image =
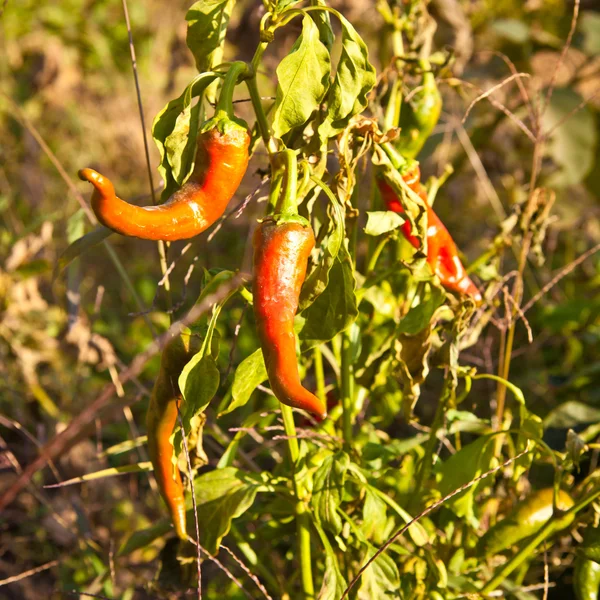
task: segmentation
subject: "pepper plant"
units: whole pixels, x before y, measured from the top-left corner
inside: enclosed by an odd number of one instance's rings
[[[87,474],[93,480],[121,473],[137,473],[150,520],[123,535],[114,558],[113,573],[128,569],[149,551],[152,580],[143,586],[152,597],[178,597],[188,591],[207,598],[382,599],[535,598],[549,586],[547,578],[573,577],[579,599],[597,598],[598,570],[592,533],[598,528],[598,472],[578,473],[579,466],[597,449],[598,424],[569,433],[563,448],[547,443],[542,420],[510,376],[518,324],[527,323],[522,302],[527,292],[534,304],[543,294],[531,270],[541,261],[555,196],[540,165],[548,138],[536,126],[514,119],[534,137],[529,183],[495,227],[494,238],[479,255],[463,256],[436,207],[448,202],[453,167],[446,163],[426,180],[431,164],[424,161],[441,143],[442,100],[454,103],[471,89],[455,75],[453,51],[435,46],[435,22],[423,0],[377,1],[382,23],[377,54],[361,38],[360,26],[324,0],[263,0],[253,56],[235,60],[227,46],[229,25],[239,7],[231,0],[198,0],[187,11],[187,44],[199,73],[155,117],[151,133],[159,151],[163,203],[139,208],[118,198],[110,180],[89,167],[79,173],[95,187],[91,208],[102,225],[74,242],[58,262],[56,273],[120,235],[158,241],[163,309],[162,330],[127,377],[138,375],[152,355],[163,352],[152,394],[139,403],[147,414],[145,435],[106,451],[119,458],[146,446],[150,459]],[[191,246],[165,245],[230,227],[233,214],[244,217],[251,235],[246,256],[203,270],[199,297],[178,302],[172,290],[181,287],[173,268]],[[133,585],[120,585],[106,568],[98,576],[105,597],[133,597]],[[497,345],[499,362],[465,360],[465,354],[482,352],[483,335]],[[288,54],[273,66],[274,49],[293,38]],[[46,456],[70,444],[68,427]],[[4,507],[18,492],[19,480],[0,500]],[[530,99],[532,121],[546,105]],[[252,192],[244,199],[239,192],[243,176]],[[576,551],[583,529],[588,531],[585,543]],[[554,81],[542,91],[551,98]]]

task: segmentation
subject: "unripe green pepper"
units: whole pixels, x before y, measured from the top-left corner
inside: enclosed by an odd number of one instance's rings
[[[442,99],[435,81],[435,75],[428,69],[424,73],[421,85],[407,102],[404,102],[401,109],[399,126],[401,130],[395,145],[403,157],[412,159],[418,155],[437,124],[441,113],[442,105]]]
[[[535,534],[553,517],[553,506],[554,488],[546,488],[532,493],[524,500],[516,505],[512,513],[488,530],[478,543],[478,550],[480,554],[488,555],[494,555],[503,551],[522,540]],[[557,508],[562,511],[570,509],[575,503],[568,493],[560,489],[557,498]]]
[[[573,587],[577,600],[598,600],[600,584],[600,564],[592,560],[579,556],[576,561],[574,570]]]

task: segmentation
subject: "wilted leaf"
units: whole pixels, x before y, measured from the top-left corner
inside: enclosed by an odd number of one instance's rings
[[[367,46],[351,24],[340,14],[342,29],[342,52],[338,63],[336,75],[327,98],[328,106],[326,116],[318,131],[319,136],[323,139],[334,136],[345,128],[353,116],[362,112],[367,105],[367,96],[375,84],[376,76],[375,68],[369,63]]]
[[[392,231],[403,225],[406,219],[397,213],[392,211],[367,211],[367,223],[364,230],[367,235],[376,236]]]

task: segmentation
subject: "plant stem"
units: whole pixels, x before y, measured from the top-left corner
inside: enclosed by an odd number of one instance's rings
[[[429,437],[417,476],[415,488],[416,492],[410,505],[410,510],[414,510],[416,506],[416,502],[419,498],[419,494],[424,483],[428,478],[431,471],[434,451],[438,442],[437,433],[443,424],[446,402],[449,392],[449,386],[446,379],[445,386],[439,401],[431,428]]]
[[[512,294],[513,298],[513,307],[511,311],[511,317],[503,357],[499,366],[499,376],[508,381],[512,351],[513,347],[518,313],[523,293],[523,278],[531,243],[532,235],[528,231],[524,236],[519,258],[518,271],[515,281]],[[532,171],[529,184],[529,194],[528,205],[532,200],[535,193],[539,164],[543,150],[543,143],[536,143],[534,150]],[[504,418],[504,414],[506,394],[506,385],[498,383],[497,392],[496,429],[501,429]],[[498,436],[495,447],[495,455],[499,456],[502,446],[502,436]]]
[[[366,273],[367,275],[373,272],[375,268],[377,261],[382,251],[387,243],[390,239],[390,236],[382,236],[382,237],[372,254],[369,260],[367,267]]]
[[[342,416],[342,429],[344,442],[346,449],[350,449],[352,445],[352,424],[353,396],[353,372],[351,352],[351,343],[349,331],[347,330],[342,333],[341,364],[341,394],[343,411]]]
[[[322,354],[319,345],[313,349],[313,356],[315,373],[316,385],[316,394],[318,398],[322,400],[322,402],[326,404],[325,381],[324,373],[323,360]]]
[[[288,444],[294,489],[297,501],[295,507],[302,585],[305,600],[314,600],[315,595],[312,571],[310,528],[310,516],[304,502],[304,491],[298,482],[296,468],[299,455],[299,447],[292,409],[288,406],[280,404]]]

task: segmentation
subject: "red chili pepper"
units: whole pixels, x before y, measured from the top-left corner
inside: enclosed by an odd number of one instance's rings
[[[254,258],[253,298],[257,327],[271,389],[279,401],[290,406],[306,410],[323,419],[326,415],[326,406],[320,399],[302,386],[298,370],[294,324],[302,284],[305,278],[308,260],[316,241],[311,227],[292,221],[279,222],[273,218],[267,218],[256,229],[253,240]]]
[[[478,303],[482,300],[481,294],[466,272],[458,255],[458,249],[447,229],[432,208],[428,205],[427,216],[427,260],[432,270],[438,277],[443,286],[451,290],[469,295]],[[388,209],[398,213],[405,213],[404,209],[398,199],[396,192],[382,179],[378,179],[378,186]],[[420,182],[420,174],[418,165],[406,173],[403,178],[412,191],[416,193],[427,203],[427,192]],[[411,223],[407,221],[402,225],[403,233],[408,241],[417,249],[420,245],[419,240],[411,234]]]
[[[143,239],[171,241],[190,238],[206,230],[222,215],[239,186],[247,168],[249,158],[248,151],[250,139],[246,123],[234,118],[231,98],[241,67],[231,68],[226,77],[215,116],[204,124],[198,137],[195,167],[187,182],[162,205],[142,207],[130,204],[116,196],[114,186],[110,180],[94,170],[87,168],[79,171],[80,178],[91,183],[94,187],[91,203],[93,210],[101,223],[118,233]]]

